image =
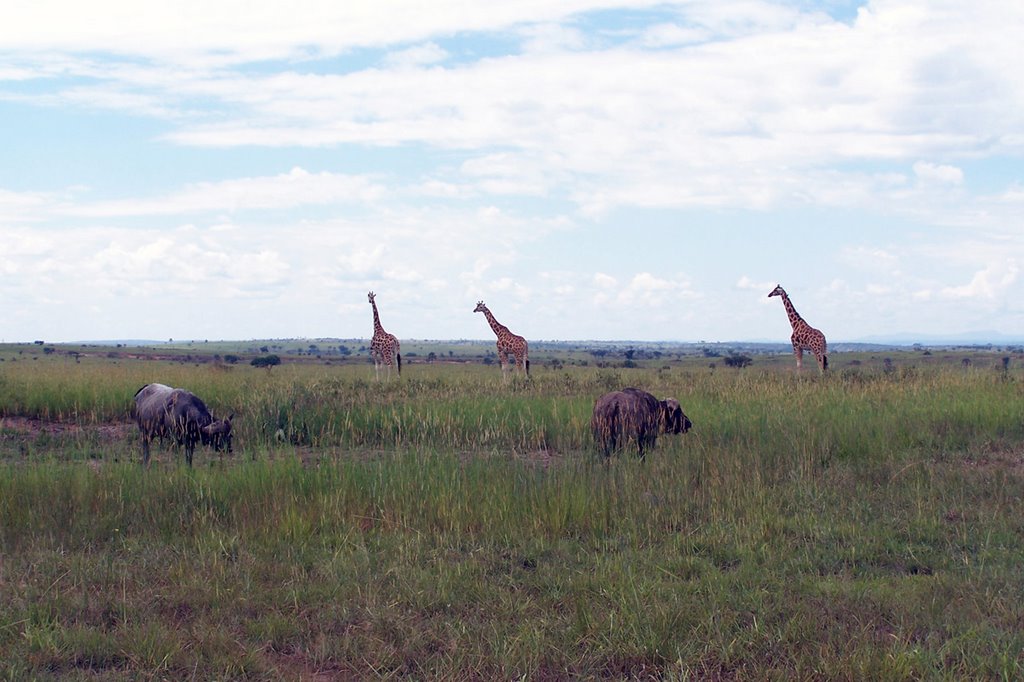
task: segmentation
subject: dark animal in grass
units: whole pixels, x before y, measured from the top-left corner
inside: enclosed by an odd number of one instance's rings
[[[631,439],[636,443],[639,458],[645,458],[645,451],[654,447],[658,433],[685,433],[692,427],[692,423],[683,412],[678,402],[671,398],[660,401],[647,392],[632,387],[602,395],[595,403],[591,424],[594,441],[607,457],[620,445]]]
[[[224,419],[214,419],[202,400],[189,391],[152,382],[140,388],[135,394],[133,413],[141,434],[144,465],[148,465],[152,438],[172,438],[180,446],[184,446],[186,461],[191,468],[196,443],[200,442],[218,451],[225,449],[228,453],[232,453],[232,424],[233,414]]]

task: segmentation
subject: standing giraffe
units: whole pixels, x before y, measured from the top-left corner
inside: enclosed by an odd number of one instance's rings
[[[473,312],[482,312],[497,337],[497,350],[503,375],[507,378],[506,372],[512,368],[508,366],[508,355],[513,355],[515,359],[515,365],[522,368],[527,377],[529,376],[528,343],[523,337],[512,333],[508,328],[498,322],[482,301],[479,301]]]
[[[827,348],[825,336],[821,331],[810,326],[799,314],[795,309],[787,294],[781,285],[777,286],[768,296],[781,296],[793,331],[791,338],[798,370],[802,369],[802,357],[804,348],[811,351],[814,355],[823,374],[828,367]]]
[[[401,365],[400,344],[397,338],[384,330],[380,322],[378,311],[375,302],[375,294],[371,291],[368,295],[368,299],[373,309],[374,332],[370,346],[370,352],[375,364],[375,373],[378,380],[380,379],[380,369],[383,364],[387,369],[387,378],[390,379],[390,373],[392,365],[397,365],[398,376],[401,374]]]

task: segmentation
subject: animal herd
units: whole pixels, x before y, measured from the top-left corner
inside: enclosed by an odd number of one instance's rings
[[[781,298],[793,331],[791,341],[798,369],[802,369],[803,350],[808,350],[813,354],[822,372],[828,368],[827,345],[824,334],[804,321],[793,305],[788,295],[780,284],[768,294],[769,298],[777,296]],[[497,338],[496,346],[500,365],[504,376],[511,368],[517,368],[529,376],[528,343],[524,337],[513,333],[504,325],[498,322],[481,299],[473,312],[482,312]],[[385,368],[389,376],[392,365],[396,365],[400,376],[401,369],[400,343],[395,336],[386,332],[381,325],[374,295],[372,291],[367,295],[373,310],[374,334],[369,348],[375,364],[375,370],[379,380],[381,368]]]
[[[223,419],[215,419],[200,398],[184,389],[153,383],[142,387],[135,393],[133,412],[141,436],[144,465],[148,465],[151,440],[168,438],[184,449],[187,464],[191,467],[196,444],[201,444],[232,452],[232,414]],[[686,433],[693,425],[674,398],[659,399],[645,391],[630,387],[600,396],[595,403],[591,420],[591,430],[595,444],[607,457],[630,440],[636,445],[638,457],[642,459],[655,444],[658,435]],[[808,349],[815,357],[821,372],[828,368],[826,340],[823,333],[807,324],[795,309],[784,289],[778,285],[768,296],[781,298],[793,329],[791,338],[798,369],[802,367],[802,352]],[[529,376],[528,344],[525,338],[514,333],[497,321],[483,301],[479,301],[473,312],[482,312],[496,337],[498,357],[504,377],[514,367]],[[382,370],[389,376],[393,366],[401,374],[400,342],[395,336],[386,332],[381,324],[373,291],[367,295],[373,311],[374,334],[369,348],[378,381]]]
[[[196,444],[212,447],[216,451],[232,452],[232,414],[222,419],[215,418],[200,398],[187,390],[150,382],[135,392],[132,412],[140,432],[143,466],[149,466],[151,441],[168,439],[183,449],[188,467],[192,466]],[[601,395],[595,403],[591,420],[591,429],[594,442],[607,458],[619,447],[630,441],[636,444],[638,457],[644,460],[647,451],[654,447],[658,435],[686,433],[693,426],[676,399],[670,398],[659,400],[646,391],[631,387]]]

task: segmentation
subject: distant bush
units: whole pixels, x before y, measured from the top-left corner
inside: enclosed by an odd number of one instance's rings
[[[752,364],[752,358],[745,355],[733,352],[726,356],[723,360],[727,367],[743,368]]]
[[[273,366],[280,365],[281,363],[280,357],[272,354],[255,358],[249,363],[254,367],[270,369]]]

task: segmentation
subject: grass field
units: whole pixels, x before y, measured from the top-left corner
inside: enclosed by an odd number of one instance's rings
[[[91,679],[325,679],[379,677],[510,679],[1021,679],[1024,673],[1024,384],[1018,355],[1003,369],[1000,353],[948,354],[833,354],[831,374],[793,373],[791,356],[760,356],[746,369],[709,368],[707,358],[658,358],[635,368],[581,366],[583,354],[534,359],[533,379],[502,384],[498,367],[471,363],[408,363],[400,380],[377,385],[366,362],[289,361],[269,370],[188,359],[145,360],[98,352],[80,357],[9,346],[0,352],[0,679],[52,677]],[[149,380],[189,387],[219,414],[236,413],[235,455],[197,451],[195,469],[184,468],[182,454],[164,447],[149,470],[140,468],[138,438],[127,416],[134,391]],[[596,396],[629,384],[679,399],[695,427],[689,434],[662,438],[645,463],[621,452],[606,465],[592,450],[588,420]]]

